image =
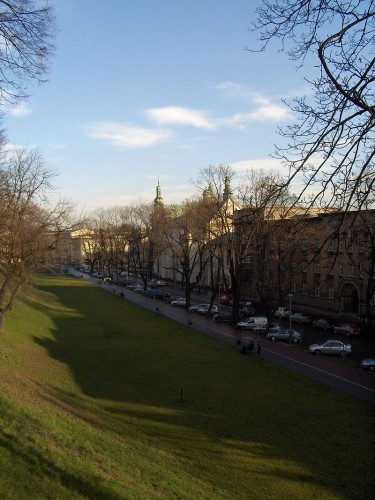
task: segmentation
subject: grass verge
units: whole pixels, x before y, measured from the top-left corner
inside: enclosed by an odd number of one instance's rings
[[[76,278],[48,276],[39,278],[35,287],[27,290],[22,300],[7,319],[0,337],[0,492],[2,498],[101,498],[110,499],[181,498],[185,499],[240,498],[372,498],[374,483],[374,451],[373,409],[370,405],[258,358],[240,356],[237,349],[205,336]]]

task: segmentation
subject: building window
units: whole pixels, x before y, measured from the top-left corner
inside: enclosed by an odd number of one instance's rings
[[[303,281],[302,286],[302,291],[303,295],[307,295],[308,293],[308,289],[307,282],[305,281]]]
[[[320,273],[320,262],[318,261],[317,260],[314,264],[314,272],[316,273]]]
[[[334,300],[334,290],[333,286],[329,286],[328,289],[328,299],[333,300]]]
[[[327,251],[329,252],[333,252],[334,250],[334,240],[332,239],[330,239],[328,243],[328,246]]]
[[[333,261],[329,261],[328,264],[328,270],[327,268],[328,275],[333,276],[334,274],[334,263]]]
[[[340,261],[339,266],[339,276],[343,276],[344,272],[344,267],[342,263]]]
[[[359,267],[359,277],[362,278],[364,277],[364,269],[361,264]]]
[[[362,254],[364,251],[364,241],[361,239],[359,242],[359,250]]]
[[[296,267],[296,263],[295,262],[291,262],[291,273],[294,274],[295,272]]]
[[[320,297],[320,283],[318,282],[316,282],[314,286],[314,293],[316,297]]]
[[[248,264],[252,264],[252,257],[251,255],[247,255],[245,258],[245,263]]]
[[[308,264],[307,260],[302,260],[302,270],[305,274],[307,272],[307,268]]]
[[[353,277],[354,275],[354,268],[353,264],[349,263],[347,267],[347,272],[349,277]]]
[[[338,249],[341,254],[343,251],[343,241],[341,240],[339,241],[339,245]]]

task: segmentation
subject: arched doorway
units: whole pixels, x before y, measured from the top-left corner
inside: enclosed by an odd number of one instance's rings
[[[359,296],[357,288],[351,283],[347,283],[342,286],[340,296],[340,305],[341,311],[350,314],[359,314]]]

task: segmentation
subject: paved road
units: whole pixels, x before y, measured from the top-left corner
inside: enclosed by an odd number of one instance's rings
[[[312,356],[307,350],[293,344],[292,345],[279,342],[270,342],[264,339],[264,336],[251,333],[251,337],[256,341],[261,340],[263,345],[261,354],[263,358],[298,372],[338,390],[349,393],[357,397],[370,402],[375,405],[375,374],[355,368],[342,365],[328,357]],[[232,345],[236,345],[239,341],[244,342],[246,337],[250,337],[250,332],[242,332],[227,324],[215,323],[209,318],[189,312],[184,309],[173,307],[163,302],[150,299],[126,289],[108,284],[102,286],[106,290],[117,293],[124,292],[125,298],[159,314],[163,314],[167,317],[181,324],[189,324],[192,328]],[[83,278],[94,283],[97,280],[90,275],[84,274]],[[81,273],[71,270],[71,274],[82,276]]]

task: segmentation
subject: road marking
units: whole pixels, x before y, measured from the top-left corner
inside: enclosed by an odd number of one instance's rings
[[[375,390],[357,383],[344,378],[334,374],[315,367],[306,363],[299,361],[274,351],[271,351],[267,349],[263,349],[266,351],[270,353],[275,354],[279,356],[295,362],[320,372],[331,376],[337,378],[341,380],[357,386],[364,389],[368,390],[372,392],[375,392]]]

